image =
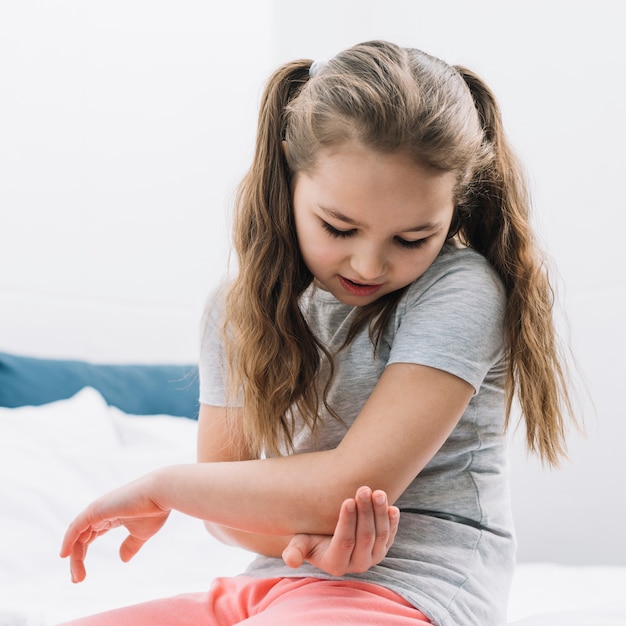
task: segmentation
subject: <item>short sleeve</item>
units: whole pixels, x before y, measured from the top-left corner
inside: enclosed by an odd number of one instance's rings
[[[228,406],[228,386],[227,365],[223,340],[223,308],[225,289],[219,289],[211,297],[203,319],[202,338],[199,366],[199,395],[200,403],[215,406]]]
[[[448,372],[466,381],[478,391],[488,371],[503,356],[504,334],[504,316],[506,301],[503,285],[494,270],[484,258],[470,249],[455,249],[441,257],[410,289],[399,305],[396,316],[396,325],[388,363],[414,363],[428,366]]]

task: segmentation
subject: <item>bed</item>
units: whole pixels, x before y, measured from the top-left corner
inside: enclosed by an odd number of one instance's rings
[[[0,352],[0,626],[48,626],[82,615],[166,595],[205,589],[213,577],[239,573],[252,556],[248,552],[219,544],[206,533],[201,522],[174,513],[165,528],[127,565],[117,559],[117,550],[123,531],[113,531],[90,547],[87,580],[77,586],[70,583],[68,564],[57,555],[67,523],[92,497],[159,465],[194,461],[197,405],[197,373],[194,365],[104,365],[83,361],[36,358]],[[511,591],[508,624],[519,626],[613,626],[626,623],[626,565],[569,565],[552,562],[527,562],[518,564]]]

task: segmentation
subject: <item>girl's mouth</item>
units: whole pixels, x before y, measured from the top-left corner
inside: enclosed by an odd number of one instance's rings
[[[341,284],[345,291],[352,295],[359,296],[368,296],[373,294],[381,288],[383,284],[362,284],[354,282],[340,275],[338,277]]]

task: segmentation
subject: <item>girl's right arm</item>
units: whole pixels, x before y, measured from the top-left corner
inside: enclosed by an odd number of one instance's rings
[[[162,525],[171,510],[250,533],[307,536],[319,541],[324,554],[336,547],[329,538],[337,532],[338,515],[344,501],[351,499],[362,485],[371,485],[385,492],[393,503],[447,439],[465,410],[474,392],[471,384],[443,370],[409,363],[393,363],[387,367],[356,419],[336,448],[275,458],[208,462],[171,466],[159,469],[93,502],[70,523],[63,542],[61,556],[69,556],[74,581],[84,579],[84,561],[89,544],[108,529],[123,525],[131,532],[122,547],[123,559],[131,558]],[[357,519],[354,535],[356,551],[362,536]],[[216,438],[209,450],[227,452]],[[316,565],[318,550],[305,559]],[[365,533],[364,539],[372,539],[371,534]]]
[[[267,556],[283,558],[289,567],[299,567],[305,560],[333,575],[341,575],[348,572],[363,571],[382,560],[394,541],[399,521],[399,509],[388,505],[387,497],[384,492],[361,487],[353,497],[344,501],[340,510],[337,526],[333,535],[270,535],[247,532],[220,525],[209,521],[204,522],[209,533],[223,543],[240,547]],[[225,408],[202,404],[199,412],[197,462],[222,462],[251,460],[253,455],[236,452],[227,425]]]

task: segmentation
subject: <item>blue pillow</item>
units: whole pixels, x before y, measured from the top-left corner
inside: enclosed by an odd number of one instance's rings
[[[97,364],[75,360],[44,359],[14,355],[0,352],[0,406],[12,408],[27,405],[36,406],[71,397],[84,387],[89,386],[98,390],[108,403],[127,413],[139,415],[164,414],[198,419],[199,397],[197,366],[193,365],[149,365]]]

